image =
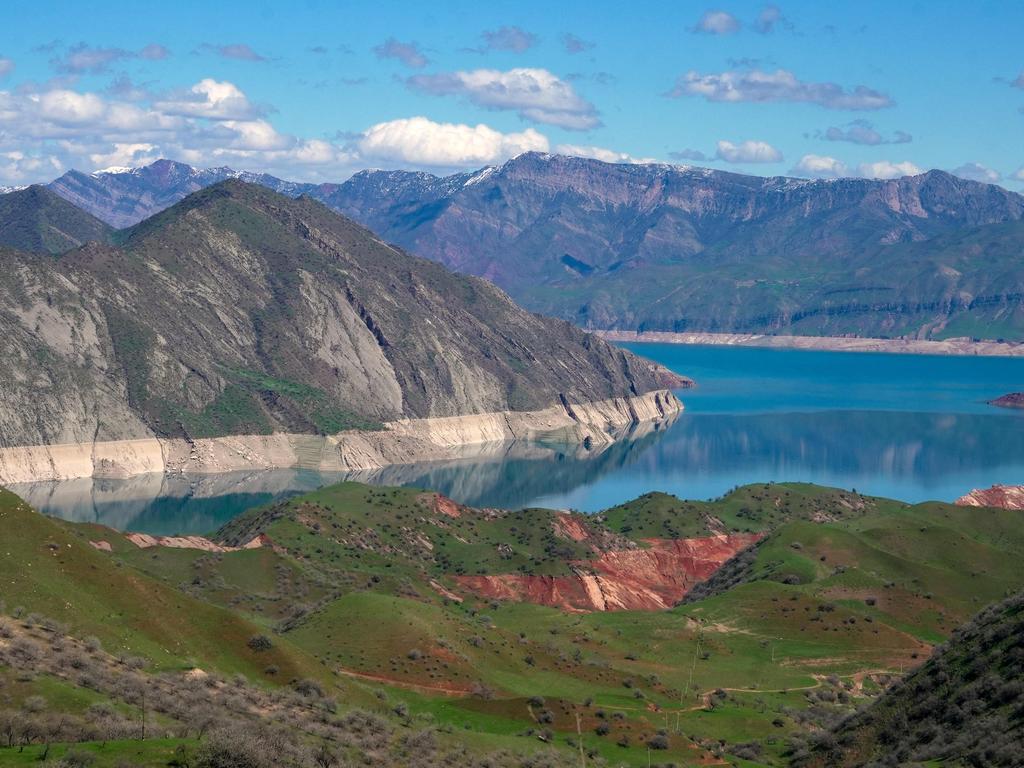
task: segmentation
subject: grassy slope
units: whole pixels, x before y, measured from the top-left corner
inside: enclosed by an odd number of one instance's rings
[[[0,196],[0,245],[27,252],[58,255],[87,242],[108,242],[113,232],[109,226],[40,185],[31,187]]]
[[[589,520],[590,529],[633,537],[705,535],[709,529],[764,531],[768,534],[735,587],[668,612],[569,614],[536,605],[446,599],[427,583],[455,572],[564,572],[566,557],[584,557],[583,548],[551,535],[551,513],[538,510],[497,518],[467,510],[458,519],[439,513],[433,493],[342,484],[245,514],[221,530],[225,540],[244,541],[257,532],[268,532],[277,548],[220,554],[175,550],[140,551],[108,530],[104,535],[133,581],[153,585],[143,572],[233,612],[246,627],[282,631],[280,646],[289,643],[353,684],[386,688],[419,715],[459,730],[481,748],[536,746],[530,729],[555,728],[557,743],[567,750],[581,714],[586,746],[616,763],[646,765],[646,749],[637,746],[661,728],[671,732],[670,749],[659,757],[690,765],[700,756],[692,741],[762,742],[761,765],[782,762],[786,735],[809,704],[806,694],[872,685],[868,672],[899,672],[915,665],[963,619],[1011,589],[1024,588],[1024,574],[1015,567],[1024,551],[1018,513],[927,504],[915,506],[805,485],[746,486],[714,502],[696,503],[654,493]],[[552,723],[537,723],[536,696],[543,698]],[[96,527],[75,526],[83,536],[99,537]],[[91,564],[111,557],[83,549]],[[141,619],[121,607],[125,627]],[[502,556],[496,545],[511,541],[514,554]],[[709,693],[727,689],[709,710]],[[489,690],[493,697],[455,695]],[[45,520],[47,532],[66,528]]]
[[[287,643],[267,654],[256,655],[245,644],[257,630],[255,625],[233,613],[191,597],[159,581],[119,564],[95,549],[74,528],[39,515],[13,494],[0,490],[0,528],[5,532],[0,561],[0,581],[3,585],[2,597],[10,611],[20,606],[68,625],[79,636],[95,635],[111,652],[146,656],[159,666],[180,667],[194,659],[225,673],[240,672],[259,678],[268,664],[278,664],[283,677],[301,677],[322,672],[301,652],[288,647]]]

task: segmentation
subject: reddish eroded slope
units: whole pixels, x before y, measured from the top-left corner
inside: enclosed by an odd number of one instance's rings
[[[732,534],[686,539],[645,539],[646,548],[604,550],[595,560],[573,562],[571,576],[535,576],[520,574],[476,575],[455,577],[460,586],[488,598],[528,602],[577,611],[640,610],[662,610],[677,604],[696,583],[706,579],[735,554],[758,540],[761,534]]]
[[[962,506],[994,507],[1012,510],[1024,510],[1024,486],[1012,486],[994,485],[987,489],[976,489],[957,499],[956,504]]]

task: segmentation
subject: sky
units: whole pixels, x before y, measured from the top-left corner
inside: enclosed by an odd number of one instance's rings
[[[497,164],[530,149],[580,155],[616,162],[661,162],[705,166],[761,175],[897,177],[936,168],[1024,192],[1024,2],[995,1],[861,2],[602,2],[392,2],[179,0],[149,4],[108,0],[92,3],[4,0],[0,33],[0,186],[47,181],[72,168],[86,171],[145,164],[161,156],[197,165],[263,171],[297,181],[341,181],[362,168],[411,168],[443,173]]]

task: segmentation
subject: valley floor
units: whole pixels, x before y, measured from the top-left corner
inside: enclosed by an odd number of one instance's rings
[[[595,334],[614,342],[645,342],[702,345],[721,345],[857,352],[879,352],[909,354],[997,356],[1024,356],[1024,343],[965,339],[961,338],[943,340],[889,339],[862,337],[827,337],[725,333],[689,332],[598,330]]]

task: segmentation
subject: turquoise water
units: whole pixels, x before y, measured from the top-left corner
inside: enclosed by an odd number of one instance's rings
[[[645,344],[628,347],[698,381],[698,388],[679,392],[687,410],[668,428],[591,452],[569,446],[523,445],[487,449],[476,459],[394,467],[353,477],[361,481],[433,488],[467,504],[512,508],[535,505],[595,511],[655,489],[691,498],[711,498],[745,482],[808,481],[911,501],[952,500],[971,489],[996,483],[1024,484],[1024,412],[993,408],[984,401],[1024,388],[1024,359],[922,356]],[[146,477],[120,481],[83,480],[14,487],[42,511],[70,519],[100,521],[118,528],[165,534],[211,531],[246,507],[339,480],[344,476],[282,470],[270,472],[172,478]]]

